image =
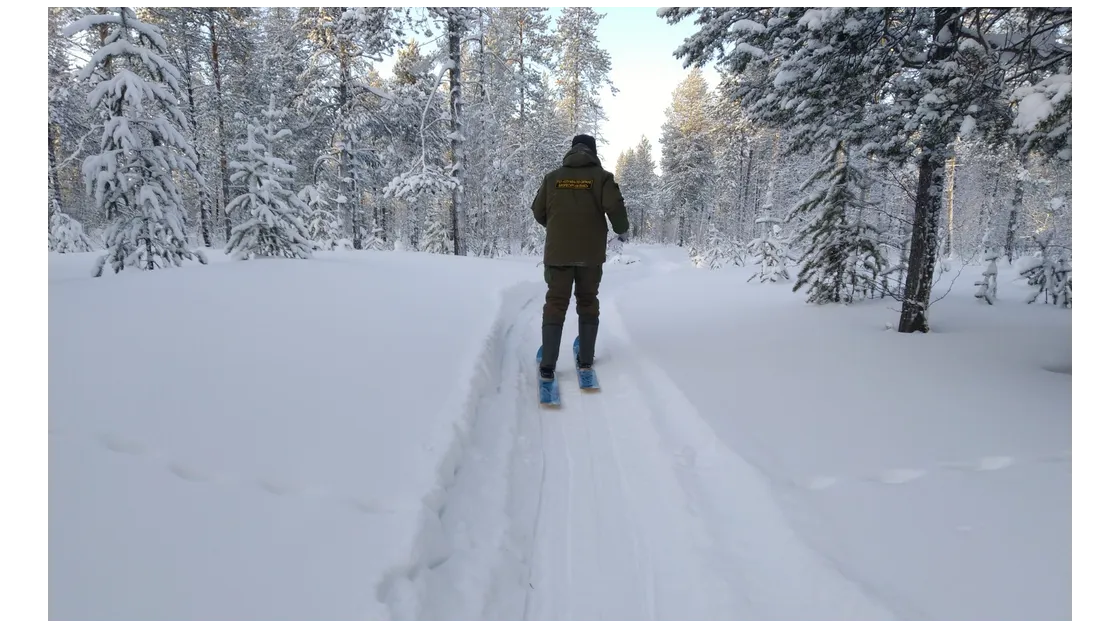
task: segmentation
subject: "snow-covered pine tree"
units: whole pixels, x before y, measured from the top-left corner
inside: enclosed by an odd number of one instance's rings
[[[805,214],[815,214],[814,219],[796,236],[796,242],[805,248],[799,262],[803,265],[792,290],[797,291],[807,285],[809,289],[808,302],[813,303],[850,303],[873,294],[878,285],[885,261],[879,249],[880,242],[878,230],[860,218],[861,187],[866,185],[866,175],[853,164],[842,143],[834,142],[820,169],[801,189],[808,190],[823,181],[825,185],[805,198],[791,213],[791,218]]]
[[[462,178],[465,159],[463,149],[463,112],[461,72],[462,68],[462,39],[466,34],[469,17],[469,9],[450,7],[441,9],[430,9],[446,19],[446,33],[448,44],[449,107],[450,111],[448,140],[450,144],[451,162],[449,177],[454,184],[450,190],[450,235],[454,255],[467,255],[460,224],[460,216],[462,201]]]
[[[509,194],[512,198],[508,222],[510,251],[530,254],[539,253],[543,245],[543,232],[529,213],[517,209],[529,207],[540,183],[537,178],[557,166],[571,138],[560,119],[554,87],[556,38],[550,27],[549,9],[545,7],[500,7],[489,24],[498,42],[489,53],[507,61],[504,65],[513,113],[506,130],[505,142],[513,148],[502,161],[511,182]]]
[[[936,7],[886,8],[734,8],[663,8],[658,13],[672,24],[694,17],[697,31],[674,54],[696,67],[713,60],[740,78],[740,95],[754,120],[784,129],[793,150],[806,150],[830,140],[841,140],[890,162],[915,164],[918,174],[904,296],[898,332],[927,332],[946,164],[961,130],[973,130],[994,140],[1006,135],[1010,126],[1021,135],[1057,133],[1056,143],[1038,142],[1037,147],[1067,158],[1070,134],[1072,31],[1069,7],[996,9]],[[1021,102],[1012,126],[1009,103],[1014,98]],[[1041,111],[1047,121],[1036,121],[1034,111]]]
[[[291,189],[293,181],[291,175],[296,169],[276,152],[278,142],[291,133],[289,129],[277,128],[283,112],[274,108],[276,99],[272,98],[268,108],[262,112],[267,123],[262,127],[256,120],[248,122],[246,140],[236,148],[245,155],[243,159],[231,162],[233,183],[244,182],[248,191],[232,199],[226,210],[228,217],[238,208],[250,217],[233,229],[225,250],[235,258],[243,260],[254,257],[310,258],[313,247],[301,217],[310,215],[311,211]]]
[[[703,250],[706,233],[702,220],[712,209],[712,182],[714,178],[714,154],[712,145],[711,98],[707,84],[699,69],[694,68],[675,89],[662,128],[661,180],[666,202],[677,211],[677,244],[682,247],[689,242],[698,250]]]
[[[317,162],[335,167],[334,183],[336,187],[331,196],[337,205],[337,212],[351,238],[352,246],[360,249],[367,241],[366,227],[372,222],[365,214],[361,201],[363,175],[368,170],[364,161],[371,151],[363,144],[363,132],[372,126],[370,105],[367,96],[382,97],[386,92],[370,84],[371,64],[403,43],[403,9],[388,7],[302,7],[300,11],[300,26],[307,34],[311,48],[312,66],[320,80],[316,88],[331,96],[323,99],[323,104],[333,119],[330,129],[331,136],[326,153]]]
[[[712,112],[713,126],[713,147],[715,155],[714,173],[715,205],[723,209],[727,215],[726,229],[732,248],[732,263],[744,267],[751,256],[741,245],[757,235],[753,222],[756,217],[755,208],[749,201],[756,189],[751,183],[752,172],[756,171],[758,131],[746,117],[741,102],[732,96],[732,91],[737,84],[724,74],[714,93]]]
[[[614,95],[617,91],[610,79],[611,65],[610,55],[599,46],[597,31],[599,23],[605,15],[595,11],[593,7],[564,7],[557,19],[555,41],[558,47],[557,82],[560,97],[559,110],[567,125],[569,134],[588,133],[598,136],[597,130],[606,117],[600,101],[600,91],[605,87]]]
[[[184,175],[200,179],[195,150],[182,131],[189,126],[178,105],[180,72],[163,57],[168,45],[158,29],[138,19],[131,8],[116,8],[116,13],[86,15],[66,27],[66,36],[104,25],[109,31],[102,46],[96,50],[78,76],[79,80],[96,82],[87,100],[100,113],[103,126],[100,152],[86,158],[83,167],[88,192],[111,223],[103,235],[109,252],[98,258],[92,274],[99,277],[107,264],[116,273],[129,266],[150,270],[193,259],[207,262],[201,252],[190,251],[185,230],[185,207],[176,178]]]
[[[1000,253],[997,248],[990,247],[990,231],[985,233],[983,240],[984,259],[987,263],[981,279],[974,283],[977,288],[975,298],[984,300],[989,305],[993,305],[997,295],[998,262],[1000,258]]]
[[[648,138],[643,133],[637,146],[629,150],[625,164],[625,172],[617,174],[619,185],[625,198],[628,213],[631,223],[632,238],[639,239],[647,238],[647,228],[651,223],[656,210],[655,205],[659,183],[652,154],[652,147]]]
[[[432,103],[439,92],[439,83],[444,75],[450,70],[451,62],[443,58],[432,81],[428,82],[429,91],[419,115],[418,134],[419,155],[414,158],[405,172],[392,178],[382,194],[414,205],[425,196],[441,196],[452,192],[461,184],[448,165],[440,160],[441,144],[428,129],[430,125],[430,119],[439,115]]]

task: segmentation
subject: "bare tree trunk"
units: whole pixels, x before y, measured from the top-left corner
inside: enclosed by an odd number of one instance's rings
[[[929,332],[928,311],[936,259],[937,220],[940,213],[941,195],[944,183],[945,158],[943,154],[935,151],[924,154],[920,162],[918,187],[907,274],[899,328],[899,332]]]
[[[59,136],[58,125],[53,123],[48,123],[48,146],[49,176],[51,187],[51,192],[53,199],[53,210],[57,210],[61,211],[62,207],[61,185],[60,185],[58,169],[57,149],[59,142]]]
[[[1016,233],[1024,197],[1024,183],[1021,173],[1014,173],[1015,181],[1005,241],[1005,252],[1009,262],[1012,261],[1015,254],[1015,247]]]
[[[946,241],[944,251],[944,257],[951,259],[954,257],[954,204],[955,172],[956,160],[955,156],[949,159],[946,164],[947,212]]]
[[[219,52],[219,40],[217,29],[216,9],[210,8],[207,10],[211,49],[210,57],[212,74],[215,87],[217,116],[217,137],[219,157],[219,172],[221,196],[217,204],[217,208],[224,230],[224,238],[227,242],[231,238],[232,228],[232,220],[227,211],[227,207],[230,198],[228,169],[229,163],[226,141],[224,105],[222,91]]]
[[[188,111],[189,121],[193,134],[193,139],[196,149],[198,148],[199,134],[194,94],[192,60],[189,49],[184,51],[185,62],[186,88],[188,99]],[[201,235],[205,246],[210,248],[211,244],[209,206],[211,202],[209,188],[205,183],[199,187],[199,219]],[[203,168],[200,162],[199,169]]]
[[[451,228],[451,236],[453,243],[453,253],[457,256],[465,254],[461,241],[459,214],[462,198],[460,178],[463,166],[461,84],[461,49],[462,21],[457,9],[451,8],[448,14],[448,28],[449,54],[452,65],[450,72],[450,114],[452,166],[451,176],[455,183],[452,193],[450,210]]]
[[[519,122],[523,127],[525,120],[526,94],[525,71],[525,30],[527,19],[526,8],[517,9],[522,12],[519,16],[518,21],[518,61],[520,85],[519,87],[520,95]]]
[[[903,333],[920,332],[929,332],[928,312],[937,255],[937,225],[941,210],[941,198],[943,193],[946,161],[950,154],[951,138],[944,130],[931,129],[926,132],[927,136],[919,163],[919,178],[911,240],[910,255],[898,331]],[[955,9],[937,8],[935,12],[935,34],[948,27],[955,14]],[[950,46],[935,39],[930,57],[935,63],[948,57],[951,52]]]
[[[748,136],[746,143],[746,153],[745,157],[746,161],[745,173],[740,169],[741,177],[739,195],[739,211],[742,217],[745,236],[748,240],[754,238],[756,227],[753,222],[749,220],[748,208],[749,204],[750,186],[751,177],[754,159],[754,151],[753,144]],[[745,137],[747,133],[744,129],[743,133]]]
[[[337,42],[340,75],[339,92],[339,117],[342,140],[340,150],[338,171],[340,198],[336,200],[339,214],[349,223],[353,249],[360,250],[363,246],[363,238],[357,200],[354,193],[355,187],[352,159],[352,137],[347,120],[349,114],[350,100],[349,83],[351,79],[351,66],[348,49],[345,42]]]

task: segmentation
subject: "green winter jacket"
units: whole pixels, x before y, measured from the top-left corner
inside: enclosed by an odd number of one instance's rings
[[[612,173],[605,170],[596,156],[581,144],[572,148],[564,157],[562,167],[551,172],[545,176],[532,205],[536,221],[547,229],[543,264],[551,266],[588,265],[602,265],[606,261],[607,217],[615,233],[625,233],[629,226],[623,197]]]

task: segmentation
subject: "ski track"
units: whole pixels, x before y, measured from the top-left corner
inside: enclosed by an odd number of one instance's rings
[[[378,598],[393,619],[626,619],[889,619],[897,615],[885,601],[799,539],[786,522],[764,477],[721,442],[665,373],[647,361],[631,342],[613,301],[603,300],[597,366],[604,388],[599,392],[583,392],[578,388],[572,352],[576,317],[569,315],[557,370],[561,393],[560,409],[541,408],[537,399],[535,354],[540,342],[540,287],[521,284],[507,292],[476,372],[457,440],[446,457],[440,486],[426,501],[410,564],[385,574],[377,589]],[[640,280],[646,273],[633,273],[622,281]]]

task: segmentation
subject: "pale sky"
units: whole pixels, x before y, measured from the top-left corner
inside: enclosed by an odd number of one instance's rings
[[[610,55],[612,63],[611,78],[619,94],[613,96],[605,89],[600,97],[608,119],[601,127],[602,138],[597,138],[597,150],[604,167],[613,172],[619,154],[627,148],[636,146],[644,133],[648,137],[653,148],[655,163],[660,159],[660,137],[664,114],[670,103],[672,92],[688,73],[672,53],[695,29],[690,18],[674,26],[656,15],[656,7],[642,8],[624,7],[608,8],[596,7],[596,11],[607,15],[599,24],[598,35],[599,45]],[[719,76],[709,64],[703,71],[710,88],[714,88]],[[379,70],[387,74],[391,71],[392,60],[379,64]],[[552,8],[553,24],[560,8]]]

